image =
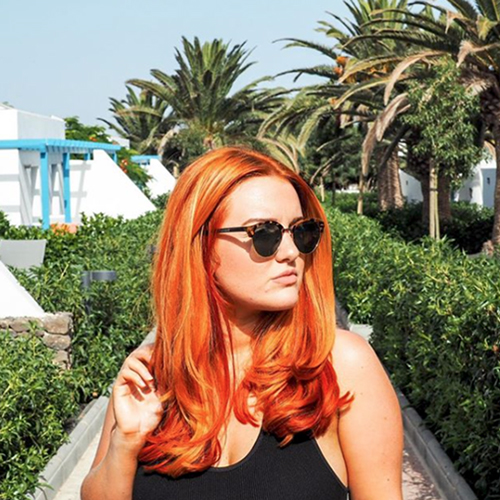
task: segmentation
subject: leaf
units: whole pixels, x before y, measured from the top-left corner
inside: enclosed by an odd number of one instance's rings
[[[493,21],[483,16],[478,16],[476,23],[478,34],[480,39],[485,40],[488,36],[492,29],[499,25],[499,21]]]
[[[410,107],[406,93],[397,96],[377,118],[370,128],[363,143],[362,160],[362,173],[364,176],[368,175],[370,159],[376,143],[381,141],[387,129],[398,115],[407,111]]]
[[[428,58],[429,57],[436,57],[445,55],[446,53],[442,51],[425,51],[413,55],[409,57],[400,63],[394,70],[391,75],[386,87],[384,94],[384,103],[387,104],[393,89],[403,73],[411,66]]]
[[[459,67],[470,54],[477,54],[482,52],[486,52],[494,48],[500,47],[500,42],[495,43],[484,46],[476,46],[471,42],[465,39],[460,46],[460,50],[457,57],[457,64]]]

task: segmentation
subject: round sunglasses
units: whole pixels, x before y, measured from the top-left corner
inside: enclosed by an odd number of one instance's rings
[[[281,243],[284,232],[288,231],[292,236],[294,242],[299,251],[304,254],[308,254],[314,251],[318,247],[324,228],[324,222],[316,219],[308,219],[299,221],[286,228],[276,221],[267,221],[248,226],[222,228],[215,231],[219,233],[244,232],[251,238],[255,250],[261,257],[270,257],[276,253]]]

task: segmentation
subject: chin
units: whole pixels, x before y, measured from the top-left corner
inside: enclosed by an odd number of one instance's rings
[[[284,297],[276,298],[276,300],[268,303],[264,305],[263,310],[272,311],[282,311],[291,309],[297,305],[298,301],[298,293],[294,293],[293,296]]]

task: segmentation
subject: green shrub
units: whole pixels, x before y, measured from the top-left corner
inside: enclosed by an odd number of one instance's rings
[[[20,337],[14,338],[7,332],[0,331],[0,423],[0,499],[7,500],[24,499],[26,494],[34,489],[38,482],[38,474],[58,448],[67,438],[64,426],[65,421],[75,414],[78,407],[75,401],[71,373],[60,368],[52,362],[53,352],[49,349],[36,337],[24,338]]]
[[[421,245],[407,244],[384,233],[378,222],[332,210],[328,214],[331,224],[334,248],[336,292],[348,309],[353,320],[372,323],[373,331],[371,341],[398,385],[421,414],[466,479],[481,499],[492,500],[500,496],[498,468],[500,461],[500,328],[500,261],[486,258],[471,259],[453,248],[448,241],[435,242],[425,238]]]
[[[78,379],[79,402],[83,403],[103,393],[112,381],[125,357],[143,338],[152,325],[149,290],[151,255],[149,248],[154,243],[163,212],[155,211],[133,220],[96,215],[90,218],[84,217],[77,234],[43,232],[48,241],[44,266],[29,271],[13,270],[17,278],[46,312],[67,311],[72,312],[74,317],[74,331],[72,345],[73,368]],[[88,291],[83,290],[81,282],[83,272],[91,270],[115,270],[118,278],[113,282],[94,282]],[[15,236],[40,236],[40,228],[15,228]],[[91,310],[86,314],[86,304]]]
[[[441,222],[441,234],[449,240],[450,244],[470,254],[480,253],[484,242],[490,239],[493,225],[493,210],[465,202],[452,203],[452,219]],[[394,236],[399,235],[407,242],[421,243],[429,233],[427,220],[422,217],[422,203],[407,203],[403,208],[384,211],[378,211],[376,193],[366,193],[363,214],[380,222],[382,228]],[[338,193],[335,197],[334,207],[344,213],[356,213],[357,203],[357,193]],[[327,205],[332,203],[328,200]]]

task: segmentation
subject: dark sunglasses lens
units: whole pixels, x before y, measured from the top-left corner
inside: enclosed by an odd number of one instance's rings
[[[279,247],[282,237],[282,233],[281,228],[278,224],[266,222],[256,228],[253,238],[253,244],[256,251],[261,257],[268,257],[273,255]]]
[[[295,226],[293,233],[294,241],[300,252],[306,254],[313,252],[319,244],[322,232],[320,223],[317,221],[306,221]]]

